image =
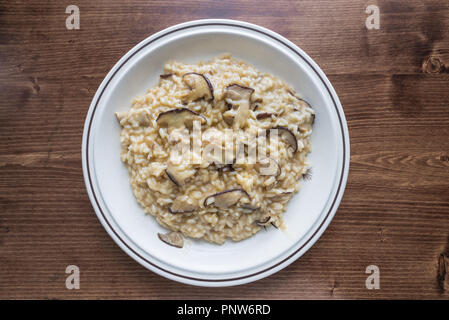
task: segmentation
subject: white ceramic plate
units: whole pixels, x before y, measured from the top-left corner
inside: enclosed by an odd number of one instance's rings
[[[338,98],[328,79],[314,61],[294,44],[276,33],[256,25],[232,20],[198,20],[177,25],[152,35],[131,49],[111,70],[101,84],[92,101],[85,123],[82,148],[83,171],[88,193],[94,209],[103,226],[118,245],[135,260],[149,269],[165,277],[189,284],[205,286],[227,286],[247,283],[270,275],[289,265],[307,251],[326,229],[337,209],[344,191],[349,167],[349,139],[345,117]],[[127,170],[120,159],[120,128],[114,116],[115,112],[128,110],[134,97],[145,94],[146,90],[157,83],[165,62],[174,59],[192,63],[215,57],[225,51],[253,65],[260,70],[274,74],[288,83],[313,106],[316,112],[316,119],[312,136],[312,153],[308,156],[313,168],[312,181],[304,182],[301,191],[290,201],[284,217],[287,230],[283,231],[271,228],[241,242],[228,241],[221,246],[188,239],[183,249],[173,248],[161,242],[157,236],[157,232],[167,232],[150,216],[146,216],[132,194]]]

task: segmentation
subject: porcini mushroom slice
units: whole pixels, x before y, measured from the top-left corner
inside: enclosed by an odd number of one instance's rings
[[[302,103],[306,104],[307,107],[311,109],[313,109],[309,102],[304,99],[300,97],[294,92],[290,90],[287,92],[292,96],[298,100]]]
[[[222,116],[224,121],[230,126],[232,126],[234,121],[234,115],[233,110],[229,110],[225,112],[224,112]]]
[[[168,177],[176,186],[180,187],[181,185],[176,178],[174,174],[167,169],[166,168],[165,172]]]
[[[184,241],[182,235],[178,232],[170,232],[166,234],[164,234],[158,233],[158,235],[159,239],[165,243],[174,247],[181,248],[183,247]]]
[[[292,147],[294,153],[297,151],[298,147],[297,140],[294,134],[286,127],[277,126],[269,130],[277,130],[278,133],[281,139],[291,147]]]
[[[263,112],[261,113],[256,114],[256,119],[260,120],[270,118],[274,115],[275,116],[277,115],[273,113]]]
[[[174,200],[173,204],[169,208],[169,212],[173,214],[184,213],[189,213],[194,212],[197,207],[196,206],[178,198]]]
[[[167,74],[161,74],[160,77],[162,79],[166,79],[171,77],[172,75],[173,77],[173,73],[169,73]]]
[[[138,121],[140,125],[145,126],[149,126],[150,124],[150,120],[148,114],[145,112],[140,112],[138,115]]]
[[[235,171],[234,166],[233,168],[233,164],[224,164],[226,165],[215,164],[215,165],[217,169],[217,171],[222,172],[230,172]]]
[[[186,84],[190,91],[184,98],[189,101],[193,101],[198,100],[203,98],[208,101],[214,99],[213,91],[213,87],[211,83],[208,78],[204,75],[199,73],[191,72],[183,75],[182,78],[183,82]]]
[[[242,203],[239,207],[247,210],[254,211],[260,209],[260,207],[247,203],[243,204]]]
[[[290,195],[294,192],[288,191],[284,192],[282,192],[276,195],[270,196],[266,196],[269,198],[276,201],[281,201],[279,200],[285,199],[285,197]]]
[[[159,114],[156,120],[157,124],[162,127],[176,128],[180,127],[184,125],[190,129],[193,125],[193,121],[198,121],[202,124],[206,123],[205,117],[189,109],[185,108],[181,108],[177,109],[173,109]]]
[[[312,168],[308,168],[304,174],[302,176],[303,179],[307,181],[310,181],[312,178],[313,173],[312,172]]]
[[[267,216],[259,220],[256,220],[255,223],[260,226],[264,226],[269,223],[270,219],[271,221],[271,216]]]
[[[303,99],[296,96],[295,96],[301,103],[305,104],[308,108],[313,109],[309,102]]]
[[[251,96],[254,91],[252,88],[239,85],[240,84],[232,84],[226,87],[225,97],[235,102],[242,100],[248,100],[252,97]]]
[[[127,112],[115,112],[115,114],[116,118],[119,123],[120,125],[121,123],[121,122],[125,117],[127,114]]]
[[[176,186],[181,187],[185,184],[185,181],[189,178],[195,173],[195,169],[185,169],[181,170],[176,166],[170,163],[168,163],[165,172],[168,177]]]
[[[253,111],[257,111],[255,110],[262,104],[263,100],[264,99],[258,98],[260,99],[257,99],[253,102],[251,107]]]
[[[148,115],[145,111],[145,110],[140,111],[142,112],[131,114],[133,113],[129,114],[128,112],[116,112],[115,115],[120,125],[121,123],[121,121],[128,116],[134,120],[137,120],[138,125],[145,126],[149,126],[150,124],[150,120]]]
[[[271,158],[268,157],[260,159],[257,165],[258,170],[261,175],[269,175],[277,177],[281,174],[281,168],[278,162]]]
[[[231,102],[232,105],[238,105],[237,111],[233,120],[233,127],[236,129],[242,128],[249,116],[251,94],[254,92],[254,89],[236,84],[232,84],[225,88],[225,99]]]
[[[204,201],[204,206],[214,205],[219,208],[224,209],[237,204],[242,197],[249,197],[247,192],[240,188],[232,189],[216,193],[207,197]]]

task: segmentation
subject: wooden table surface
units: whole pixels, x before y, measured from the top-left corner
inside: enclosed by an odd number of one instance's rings
[[[135,298],[140,299],[193,298],[269,298],[273,299],[326,298],[376,298],[449,299],[449,292],[449,220],[449,3],[445,1],[356,1],[352,0],[336,1],[192,1],[182,0],[160,1],[92,1],[82,0],[64,1],[0,1],[0,298],[76,299],[93,298]],[[81,168],[81,143],[84,120],[95,91],[111,67],[134,45],[151,34],[175,24],[200,18],[227,18],[247,21],[272,29],[296,43],[314,59],[328,76],[339,96],[347,118],[351,143],[351,164],[346,192],[335,218],[318,242],[300,259],[276,274],[251,284],[226,288],[201,288],[177,283],[159,276],[142,267],[124,253],[111,239],[98,221],[87,196]],[[78,265],[81,273],[81,290],[66,290],[66,265]],[[380,7],[380,30],[367,30],[365,9],[370,3]],[[80,8],[80,30],[67,30],[65,9],[71,3]],[[373,264],[380,268],[380,290],[367,290],[365,268]]]

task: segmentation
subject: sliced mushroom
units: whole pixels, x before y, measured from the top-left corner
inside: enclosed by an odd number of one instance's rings
[[[243,127],[246,122],[246,121],[248,118],[249,114],[248,110],[249,110],[246,106],[240,105],[239,108],[233,121],[233,125],[234,129],[239,129]]]
[[[115,114],[116,118],[119,123],[120,125],[120,123],[124,118],[127,114],[127,112],[116,112]]]
[[[260,209],[260,207],[247,203],[239,205],[239,207],[247,210],[254,211]]]
[[[253,102],[252,107],[251,105],[253,111],[257,111],[255,110],[262,104],[263,100],[264,99],[258,98],[260,99],[257,99]]]
[[[183,247],[184,243],[184,241],[182,235],[178,232],[170,232],[166,234],[164,234],[158,233],[158,235],[159,239],[165,243],[174,247],[181,248]]]
[[[240,188],[232,189],[216,193],[207,197],[204,201],[204,206],[214,205],[219,208],[224,209],[234,205],[238,203],[242,197],[246,197],[250,198],[247,192]]]
[[[258,170],[261,175],[268,175],[278,177],[281,173],[281,168],[278,162],[271,158],[268,157],[260,159],[256,166]]]
[[[197,207],[196,206],[178,198],[176,198],[171,206],[170,208],[169,206],[169,212],[173,214],[185,213],[189,213],[194,212]]]
[[[270,118],[273,116],[277,116],[277,115],[273,113],[263,112],[262,113],[258,113],[256,116],[256,119],[260,120]]]
[[[271,221],[271,216],[267,216],[259,220],[256,220],[255,223],[259,226],[264,226],[269,223],[270,219]]]
[[[281,138],[285,142],[292,148],[294,153],[297,151],[298,147],[297,140],[295,136],[287,127],[278,126],[268,130],[269,133],[272,130],[277,130],[278,133]]]
[[[176,166],[170,163],[168,163],[165,172],[168,177],[176,186],[181,187],[185,184],[186,180],[195,174],[195,170],[191,169],[185,169],[181,170]]]
[[[180,126],[184,125],[188,128],[192,128],[194,121],[198,121],[202,124],[206,123],[206,118],[203,116],[189,109],[185,108],[181,108],[177,109],[173,109],[159,114],[156,120],[157,124],[162,127],[175,128],[182,127]]]
[[[305,105],[311,109],[313,109],[309,102],[300,97],[294,92],[290,90],[287,92],[302,103],[307,104]]]
[[[167,168],[165,171],[165,172],[168,177],[175,185],[179,187],[181,186],[177,179],[175,177]]]
[[[254,92],[254,89],[236,84],[232,84],[226,87],[225,94],[225,98],[231,101],[232,105],[238,105],[237,111],[233,120],[233,125],[234,129],[239,129],[243,127],[249,117],[249,113],[251,101],[250,101],[252,93]]]
[[[138,121],[140,125],[145,126],[149,126],[150,124],[150,120],[148,114],[145,112],[140,112],[138,115]]]
[[[248,101],[251,97],[251,96],[254,91],[255,90],[249,87],[243,86],[242,86],[238,84],[232,84],[226,87],[225,97],[235,102],[239,101],[243,99]]]
[[[311,121],[310,123],[300,124],[297,128],[299,133],[303,134],[310,130],[313,125],[315,121],[315,114],[311,114]]]
[[[208,101],[214,99],[213,91],[213,87],[211,83],[208,78],[204,75],[199,73],[191,72],[183,75],[182,78],[183,81],[191,91],[184,97],[186,101],[195,101],[203,98]]]
[[[170,73],[166,74],[161,74],[160,77],[161,79],[165,79],[169,78],[173,76],[173,73]]]
[[[296,97],[300,102],[306,104],[307,107],[311,109],[313,109],[309,102],[301,98],[297,97]]]
[[[225,122],[226,123],[230,126],[232,126],[234,121],[234,112],[233,110],[229,110],[225,112],[224,112],[222,117]]]
[[[149,126],[150,124],[150,120],[147,112],[144,111],[146,110],[142,110],[142,111],[138,113],[130,114],[130,118],[131,117],[136,120],[137,120],[137,123],[142,126]],[[121,121],[127,116],[128,116],[128,112],[116,112],[115,114],[118,121],[121,125]]]
[[[224,164],[226,165],[215,164],[217,168],[218,171],[221,172],[230,172],[235,171],[234,166],[233,168],[233,164]]]
[[[285,197],[292,194],[294,192],[288,191],[284,191],[286,192],[282,192],[276,195],[270,196],[267,195],[266,197],[276,201],[279,201],[285,199]]]
[[[308,168],[304,174],[302,176],[303,180],[308,181],[310,181],[312,178],[312,168]]]

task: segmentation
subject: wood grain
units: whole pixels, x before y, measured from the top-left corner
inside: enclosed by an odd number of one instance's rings
[[[449,299],[449,293],[449,174],[449,4],[441,1],[314,1],[180,1],[98,1],[76,0],[81,12],[81,30],[66,30],[65,2],[34,0],[0,3],[0,206],[0,298],[76,299],[95,298],[125,298],[148,299],[181,298],[229,299],[376,298]],[[267,27],[289,38],[317,61],[332,82],[340,98],[347,117],[351,141],[351,166],[347,188],[340,208],[330,226],[316,244],[300,259],[277,274],[251,284],[229,288],[198,288],[173,282],[144,269],[119,249],[98,222],[86,194],[81,169],[81,142],[84,120],[91,100],[99,84],[114,63],[135,44],[153,33],[174,24],[199,18],[228,18],[244,20]],[[81,290],[65,290],[65,267],[70,264],[79,265],[81,272]],[[381,290],[365,289],[365,268],[371,264],[379,265],[381,275]],[[367,30],[365,9],[368,4],[378,4],[381,14],[381,30]]]

